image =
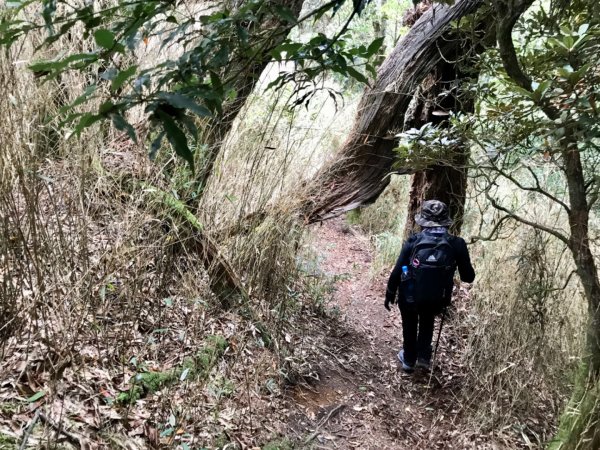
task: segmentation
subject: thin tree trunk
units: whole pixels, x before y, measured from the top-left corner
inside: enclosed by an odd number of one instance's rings
[[[389,183],[389,177],[395,158],[395,136],[403,127],[405,114],[416,88],[447,54],[454,53],[458,44],[452,30],[452,23],[474,12],[483,4],[483,0],[460,0],[452,6],[436,4],[419,19],[404,38],[400,41],[378,71],[378,76],[374,86],[363,94],[352,132],[332,162],[324,167],[308,185],[308,190],[303,197],[302,212],[307,222],[314,222],[334,217],[359,206],[373,202]],[[396,168],[396,173],[412,173],[411,167]]]
[[[286,26],[286,22],[280,17],[270,14],[263,14],[251,26],[251,37],[261,36],[261,40],[265,34],[270,33],[271,37],[261,44],[262,53],[246,56],[240,56],[233,66],[228,65],[228,71],[234,73],[239,70],[241,75],[234,81],[232,88],[236,91],[236,98],[223,105],[223,114],[209,125],[204,141],[206,149],[199,164],[197,179],[197,184],[201,189],[205,187],[214,167],[224,141],[232,126],[235,119],[242,108],[264,70],[272,59],[268,51],[286,39],[287,34],[277,32],[281,27]],[[298,18],[303,4],[303,0],[275,0],[268,3],[289,8],[294,17]]]
[[[569,207],[568,214],[570,234],[569,245],[588,305],[588,321],[586,333],[586,347],[580,371],[576,378],[573,395],[560,421],[557,435],[548,448],[554,450],[595,450],[600,448],[600,370],[600,283],[597,267],[590,247],[589,232],[589,208],[586,192],[586,187],[580,152],[572,135],[567,135],[566,141],[571,141],[562,152],[569,196]]]
[[[590,317],[587,338],[587,346],[590,374],[597,379],[600,377],[600,282],[596,265],[590,248],[589,233],[589,210],[586,193],[586,187],[579,149],[574,144],[563,151],[570,204],[569,217],[570,235],[570,245],[576,265],[577,272],[581,280],[588,303],[588,309]]]

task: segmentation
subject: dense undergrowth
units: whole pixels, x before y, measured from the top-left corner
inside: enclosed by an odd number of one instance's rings
[[[0,109],[0,318],[0,448],[15,448],[26,436],[28,445],[42,447],[96,444],[110,448],[176,447],[236,447],[291,448],[293,444],[287,437],[286,388],[311,373],[318,357],[312,340],[318,339],[332,286],[306,245],[304,223],[294,214],[297,190],[340,145],[355,109],[352,97],[341,111],[323,94],[306,111],[288,108],[289,91],[253,96],[234,127],[209,184],[198,191],[188,167],[166,151],[150,162],[143,142],[137,144],[107,125],[92,126],[77,140],[58,121],[60,106],[75,98],[87,80],[66,74],[61,81],[42,83],[23,67],[36,42],[29,42],[0,60]],[[554,434],[556,421],[567,401],[580,356],[585,312],[567,253],[557,241],[515,226],[495,241],[478,240],[470,247],[478,276],[459,328],[468,373],[464,376],[463,415],[474,431],[508,429],[530,447],[542,447]],[[376,253],[371,275],[384,273],[393,263],[401,247],[409,180],[394,175],[390,186],[375,204],[349,216],[370,238]],[[221,257],[241,280],[247,295],[215,293],[213,273],[197,240],[200,231],[216,242]],[[463,235],[468,241],[494,222],[493,214],[477,204],[477,192],[471,191]],[[352,91],[345,81],[335,80],[336,88]],[[553,217],[553,211],[541,209],[540,214]],[[526,195],[516,200],[527,205]]]
[[[211,197],[222,214],[210,213],[209,193],[201,205],[185,199],[193,176],[187,167],[168,154],[151,163],[142,144],[134,144],[125,136],[105,126],[92,127],[80,139],[70,138],[57,121],[60,105],[77,94],[54,82],[40,83],[20,65],[13,64],[17,54],[1,57],[0,89],[11,94],[1,97],[0,268],[2,383],[0,417],[3,443],[42,447],[56,445],[98,445],[110,448],[142,448],[161,446],[186,448],[263,445],[286,434],[286,416],[280,414],[285,386],[298,380],[310,369],[312,353],[308,337],[311,318],[323,315],[325,290],[317,276],[297,262],[304,236],[298,219],[283,211],[265,217],[259,226],[239,234],[222,233],[244,213],[265,203],[277,188],[253,173],[242,184],[234,172],[220,177],[220,190]],[[242,280],[248,295],[225,298],[213,290],[214,276],[198,243],[198,232],[208,233],[222,250],[220,256]],[[245,186],[249,184],[262,191],[262,197]],[[250,142],[263,147],[257,135]],[[260,154],[246,147],[247,155]]]
[[[573,276],[573,264],[563,244],[537,231],[521,226],[510,227],[492,240],[485,240],[485,232],[494,222],[493,212],[478,205],[476,196],[466,206],[465,222],[461,234],[468,242],[477,277],[468,297],[470,303],[455,312],[457,337],[463,342],[462,358],[466,373],[463,379],[462,397],[459,402],[464,410],[465,419],[476,430],[486,433],[507,429],[528,446],[541,449],[554,437],[558,420],[570,398],[585,336],[586,305],[581,300],[580,287]],[[376,253],[375,266],[390,268],[401,249],[405,211],[408,203],[408,190],[402,180],[395,179],[376,203],[348,216],[349,222],[361,226],[371,237]],[[553,211],[546,211],[547,220],[556,220]],[[570,413],[579,418],[578,404]],[[518,198],[526,204],[528,198]]]

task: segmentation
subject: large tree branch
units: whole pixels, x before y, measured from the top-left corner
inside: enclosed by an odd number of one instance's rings
[[[486,196],[491,203],[493,207],[505,213],[512,219],[524,224],[548,233],[554,236],[571,248],[571,242],[568,236],[557,230],[525,218],[517,214],[505,207],[501,205],[491,196],[486,194]]]
[[[454,60],[463,55],[465,42],[453,32],[453,23],[477,10],[483,4],[483,0],[461,0],[452,6],[436,5],[423,15],[397,45],[380,68],[373,88],[366,90],[360,102],[352,132],[333,160],[323,168],[309,184],[307,191],[302,198],[301,210],[308,223],[333,217],[364,204],[374,201],[389,183],[389,175],[395,158],[395,131],[402,129],[405,114],[416,88],[443,58]],[[397,173],[410,173],[414,170],[410,167],[397,169]]]
[[[500,56],[504,67],[509,77],[515,81],[520,87],[532,92],[532,82],[522,69],[515,50],[512,34],[515,25],[517,21],[526,10],[530,7],[534,0],[495,0],[494,6],[497,16],[496,29],[496,33]]]

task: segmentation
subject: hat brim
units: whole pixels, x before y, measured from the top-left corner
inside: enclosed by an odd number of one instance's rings
[[[419,225],[423,227],[446,227],[450,226],[453,222],[452,219],[448,218],[444,220],[435,222],[437,221],[427,220],[423,218],[422,218],[420,214],[416,214],[418,215],[415,215],[415,222]]]

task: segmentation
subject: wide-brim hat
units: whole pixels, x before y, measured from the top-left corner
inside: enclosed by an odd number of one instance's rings
[[[449,215],[448,208],[445,203],[437,200],[428,200],[423,203],[421,210],[421,212],[415,215],[415,222],[422,227],[449,227],[453,222]]]

